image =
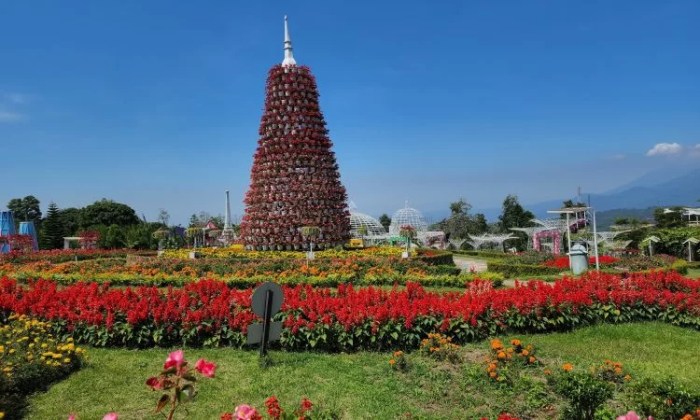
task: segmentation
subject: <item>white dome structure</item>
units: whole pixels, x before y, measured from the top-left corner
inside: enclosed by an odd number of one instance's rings
[[[350,213],[351,236],[355,238],[366,236],[375,236],[386,235],[386,230],[377,219],[363,213],[352,211]],[[363,226],[366,231],[362,234],[360,230]]]
[[[396,211],[392,217],[389,229],[389,233],[393,235],[399,235],[401,226],[409,225],[416,229],[419,234],[428,230],[428,225],[419,210],[407,206]]]

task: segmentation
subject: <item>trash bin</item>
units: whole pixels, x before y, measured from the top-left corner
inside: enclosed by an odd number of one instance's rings
[[[571,264],[571,269],[574,275],[578,275],[588,270],[588,252],[586,248],[583,244],[579,243],[575,243],[571,248],[568,254],[570,256]]]

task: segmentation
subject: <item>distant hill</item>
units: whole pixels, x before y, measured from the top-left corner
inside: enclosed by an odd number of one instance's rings
[[[596,212],[596,222],[598,230],[608,230],[610,226],[614,224],[617,219],[622,218],[631,218],[643,221],[654,222],[654,207],[643,209],[618,209]]]
[[[695,169],[685,174],[655,185],[642,186],[637,183],[630,187],[622,190],[617,189],[610,193],[590,195],[591,205],[599,212],[623,209],[646,209],[663,206],[667,207],[676,205],[685,206],[698,206],[700,197],[700,169]],[[524,206],[539,217],[547,217],[547,210],[559,208],[564,200],[554,200]]]

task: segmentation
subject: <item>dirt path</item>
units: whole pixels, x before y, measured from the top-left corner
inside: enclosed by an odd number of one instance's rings
[[[477,272],[482,272],[487,271],[487,264],[485,260],[470,256],[465,255],[453,254],[453,259],[456,266],[460,268],[464,272],[469,272],[473,269]]]

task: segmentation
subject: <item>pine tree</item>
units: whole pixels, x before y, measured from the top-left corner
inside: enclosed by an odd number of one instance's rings
[[[304,226],[317,226],[322,230],[314,243],[320,249],[345,243],[349,239],[350,225],[346,201],[346,191],[341,183],[338,167],[323,115],[320,111],[316,81],[308,67],[289,64],[285,59],[285,64],[273,66],[269,73],[266,86],[265,110],[261,119],[258,144],[251,172],[251,184],[245,198],[246,209],[241,225],[241,235],[247,247],[254,249],[305,249],[308,245],[301,235],[300,228]]]
[[[58,206],[52,201],[49,205],[47,215],[42,224],[40,243],[40,247],[43,249],[52,249],[61,248],[63,244],[64,229],[61,220]]]

